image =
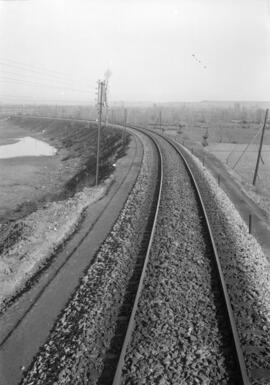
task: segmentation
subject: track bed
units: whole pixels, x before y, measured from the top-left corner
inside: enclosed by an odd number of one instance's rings
[[[135,328],[125,356],[125,363],[122,369],[121,384],[209,384],[213,383],[224,384],[242,384],[229,321],[213,253],[213,249],[202,210],[187,171],[179,156],[168,143],[160,139],[164,161],[164,180],[160,211],[158,217],[157,228],[151,251],[143,288],[135,318]]]

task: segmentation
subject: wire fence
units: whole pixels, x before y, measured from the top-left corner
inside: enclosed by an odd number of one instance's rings
[[[259,137],[258,134],[252,144],[233,144],[227,143],[209,144],[208,150],[224,163],[228,169],[233,171],[249,184],[252,184],[259,147]],[[270,185],[270,145],[263,145],[259,166],[258,177],[256,186],[269,189]]]

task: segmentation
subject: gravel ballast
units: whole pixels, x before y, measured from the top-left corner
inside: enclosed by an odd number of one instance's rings
[[[205,228],[205,224],[192,186],[183,164],[171,146],[162,141],[162,147],[165,164],[164,176],[165,180],[156,232],[151,252],[143,289],[135,319],[136,326],[125,359],[122,384],[156,384],[160,385],[217,384],[238,384],[238,377],[233,354],[231,336],[229,331],[222,298],[212,258],[212,249]]]
[[[103,367],[103,358],[113,336],[117,314],[122,301],[127,283],[132,271],[145,224],[145,220],[150,206],[155,183],[156,165],[152,144],[148,139],[141,135],[144,145],[145,151],[141,170],[133,189],[111,232],[100,249],[93,263],[82,279],[81,283],[54,326],[46,343],[40,350],[21,383],[25,385],[54,384],[96,384]]]
[[[211,175],[197,158],[193,156],[190,152],[186,151],[191,162],[193,170],[201,190],[213,231],[225,278],[238,330],[249,375],[253,385],[262,384],[270,384],[270,265],[256,239],[249,233],[246,225],[230,200]]]

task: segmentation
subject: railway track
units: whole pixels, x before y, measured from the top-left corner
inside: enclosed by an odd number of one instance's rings
[[[138,318],[144,317],[143,310],[139,309],[144,284],[149,285],[148,277],[149,269],[151,249],[155,240],[155,230],[157,225],[162,193],[166,197],[164,191],[163,171],[159,171],[161,176],[158,194],[155,199],[156,208],[152,207],[151,215],[143,245],[142,252],[139,256],[139,261],[134,274],[127,289],[126,296],[118,318],[116,332],[105,358],[103,372],[97,385],[114,385],[138,383],[150,383],[150,377],[144,382],[140,376],[138,367],[133,365],[134,357],[140,358],[145,361],[145,357],[136,350],[136,344],[140,345],[141,340],[140,335],[137,339],[136,334],[144,333],[145,319],[140,330]],[[204,383],[241,384],[246,385],[250,384],[248,377],[229,298],[211,228],[200,192],[184,154],[174,142],[161,135],[157,136],[143,130],[138,129],[153,139],[159,153],[160,167],[164,168],[162,152],[159,144],[160,140],[166,142],[182,161],[195,192],[198,208],[198,212],[201,217],[199,221],[202,225],[204,233],[202,237],[206,243],[205,247],[209,265],[212,271],[210,275],[215,282],[212,286],[217,307],[214,311],[214,315],[218,320],[218,331],[221,335],[220,351],[225,350],[223,359],[227,362],[221,367],[210,370],[210,376],[216,373],[216,377],[208,378],[204,376],[206,382],[192,382],[192,374],[189,373],[191,382],[187,381],[187,383]],[[156,384],[176,383],[171,380],[165,381],[161,371],[160,377]],[[218,371],[228,371],[223,377]],[[145,303],[151,300],[151,295],[148,299],[146,293]],[[142,266],[142,253],[146,255]],[[133,348],[129,347],[133,340]],[[186,357],[182,357],[182,361],[186,361]],[[210,358],[210,365],[214,365]],[[137,130],[138,127],[131,127]],[[151,232],[149,229],[152,223]],[[193,343],[191,338],[190,343]]]
[[[176,362],[183,372],[188,372],[189,378],[185,384],[241,384],[246,385],[250,384],[248,377],[229,299],[212,233],[200,192],[184,154],[179,146],[164,136],[152,133],[137,127],[129,127],[144,133],[154,141],[158,154],[158,162],[159,168],[156,188],[146,228],[132,276],[127,286],[125,297],[118,316],[115,334],[105,356],[103,371],[98,381],[98,385],[139,384],[160,384],[158,385],[185,383],[172,379],[165,381],[161,372],[155,381],[138,379],[140,369],[137,356],[148,366],[147,356],[137,355],[135,366],[133,359],[137,354],[136,347],[140,342],[141,326],[149,328],[144,318],[140,325],[140,318],[145,317],[142,302],[148,305],[154,299],[146,297],[151,280],[160,279],[154,270],[161,263],[157,260],[153,265],[153,248],[157,250],[164,240],[169,233],[161,234],[160,224],[164,225],[167,219],[162,217],[165,211],[169,212],[177,194],[170,197],[170,190],[174,189],[173,184],[170,188],[170,174],[178,175],[179,167],[173,168],[173,164],[165,166],[164,154],[174,152],[174,161],[181,158],[182,168],[186,170],[183,184],[188,184],[192,185],[193,192],[184,194],[196,197],[196,205],[194,209],[190,206],[190,211],[195,212],[198,217],[195,221],[198,227],[202,227],[202,234],[196,234],[201,237],[200,242],[204,241],[206,264],[211,271],[208,277],[211,281],[209,286],[214,293],[213,315],[211,321],[216,329],[213,335],[219,338],[219,357],[224,356],[219,362],[227,361],[220,369],[217,361],[213,360],[207,356],[208,365],[213,367],[208,378],[204,374],[205,382],[192,377],[193,364],[197,364],[184,357],[174,350],[172,359]],[[193,332],[190,327],[180,337],[186,338],[191,347],[194,342]],[[170,347],[167,356],[163,358],[165,370],[170,371],[168,367],[169,362]],[[191,272],[195,265],[190,264],[188,272],[188,281],[192,282],[193,277]],[[173,227],[177,227],[179,220],[177,216],[173,220]],[[170,238],[174,248],[179,248],[175,239]],[[189,262],[185,261],[182,266],[184,271]],[[186,216],[182,223],[189,222]],[[196,368],[193,370],[197,373],[201,369]],[[182,278],[177,282],[181,286]],[[177,204],[181,206],[180,200]]]
[[[163,182],[163,160],[161,150],[157,141],[154,141],[158,154],[158,174],[156,187],[148,220],[134,270],[133,274],[128,284],[123,303],[118,316],[117,324],[114,338],[112,339],[110,347],[106,354],[103,371],[99,379],[98,384],[99,385],[111,384],[114,373],[115,367],[117,367],[117,374],[123,364],[124,354],[127,347],[128,341],[134,327],[134,319],[138,304],[139,299],[143,288],[143,281],[145,276],[151,248],[155,232],[161,197]]]

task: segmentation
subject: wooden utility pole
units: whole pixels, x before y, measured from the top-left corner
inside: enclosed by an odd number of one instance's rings
[[[104,82],[99,80],[98,83],[98,126],[97,145],[96,164],[96,186],[98,185],[99,177],[99,166],[100,148],[100,136],[101,132],[102,116],[103,98],[104,86]]]
[[[159,121],[160,129],[162,132],[162,112],[160,109],[159,114]]]
[[[110,76],[111,78],[111,72],[109,69],[105,72],[104,77],[105,75],[105,80],[102,82],[104,83],[103,88],[103,100],[105,111],[105,126],[106,128],[108,124],[109,114],[108,96],[109,80]]]
[[[264,134],[267,122],[268,115],[269,109],[267,109],[265,115],[264,124],[263,126],[261,135],[260,142],[257,159],[254,175],[253,182],[254,187],[256,183],[257,174],[258,174],[259,163],[261,158],[261,154],[263,142]]]
[[[105,127],[107,127],[108,123],[108,116],[109,110],[107,96],[108,84],[108,80],[107,80],[103,82],[103,103],[105,110]]]
[[[126,138],[126,134],[127,118],[127,108],[124,108],[124,120],[123,125],[124,127],[122,131],[122,145],[124,148]]]

